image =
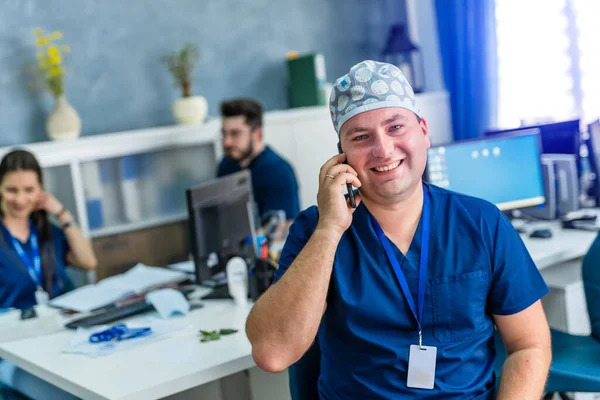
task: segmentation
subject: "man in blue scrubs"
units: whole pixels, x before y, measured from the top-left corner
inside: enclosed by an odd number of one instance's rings
[[[430,140],[427,125],[416,105],[414,92],[398,68],[389,64],[365,60],[351,68],[350,72],[336,81],[330,101],[331,116],[344,152],[323,164],[319,177],[318,206],[303,211],[295,221],[281,256],[275,284],[256,302],[245,328],[252,345],[253,358],[259,367],[270,372],[282,371],[300,359],[317,337],[321,352],[318,392],[322,400],[423,398],[434,399],[495,399],[494,351],[494,324],[498,329],[509,352],[499,384],[498,399],[538,399],[542,396],[551,357],[549,328],[539,299],[549,291],[516,231],[496,206],[483,200],[456,193],[422,182]],[[343,195],[347,182],[358,188],[355,210]]]
[[[263,130],[262,123],[263,111],[261,105],[252,99],[237,99],[221,103],[223,149],[225,156],[218,167],[218,176],[220,177],[234,173],[246,168],[250,170],[252,181],[254,199],[258,207],[259,216],[262,218],[270,212],[284,210],[287,220],[294,220],[299,213],[298,185],[294,171],[290,164],[271,149],[263,143]]]

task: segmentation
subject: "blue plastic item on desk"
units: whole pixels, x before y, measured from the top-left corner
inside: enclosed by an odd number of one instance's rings
[[[120,341],[134,338],[146,336],[152,333],[152,332],[150,327],[138,328],[129,329],[125,324],[117,324],[108,329],[104,331],[92,334],[89,339],[90,343],[95,343],[106,342],[114,340]]]

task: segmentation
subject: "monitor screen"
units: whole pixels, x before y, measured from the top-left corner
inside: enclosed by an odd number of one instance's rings
[[[541,167],[539,135],[534,133],[528,134],[516,134],[456,142],[443,146],[431,147],[428,152],[427,169],[427,178],[433,184],[457,192],[488,200],[496,205],[502,210],[514,209],[543,204],[545,200]]]
[[[589,135],[589,141],[591,145],[590,151],[590,155],[594,154],[593,155],[596,161],[600,164],[600,120],[597,120],[588,125]]]
[[[574,154],[579,160],[580,146],[581,141],[580,136],[580,119],[554,123],[526,126],[513,129],[505,130],[487,131],[484,135],[489,136],[512,133],[540,133],[541,145],[542,153],[547,154]]]
[[[207,182],[187,190],[186,195],[188,206],[189,221],[192,255],[194,259],[196,268],[196,276],[198,283],[211,279],[215,274],[224,271],[227,261],[234,256],[251,256],[256,252],[253,247],[246,244],[249,237],[254,239],[249,244],[256,243],[255,208],[253,203],[251,177],[247,169],[224,177]]]
[[[590,195],[596,200],[596,206],[600,205],[600,120],[596,120],[588,125],[588,136],[586,142],[590,164],[590,168],[593,175],[591,178],[592,184]]]

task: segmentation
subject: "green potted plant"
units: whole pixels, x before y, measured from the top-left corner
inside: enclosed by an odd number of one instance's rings
[[[34,33],[36,39],[35,44],[38,50],[37,54],[38,64],[38,71],[45,88],[51,93],[55,100],[55,105],[46,122],[46,129],[50,138],[54,140],[73,140],[80,136],[81,129],[81,121],[75,109],[70,105],[65,96],[64,83],[65,78],[64,53],[69,52],[69,47],[65,45],[58,45],[57,43],[62,37],[62,33],[57,31],[50,33],[45,33],[41,28],[35,28]]]
[[[163,59],[167,66],[175,81],[176,85],[180,87],[182,91],[182,97],[175,101],[173,105],[173,111],[176,121],[181,124],[198,124],[204,122],[207,114],[207,102],[205,98],[201,96],[194,96],[192,93],[192,78],[194,67],[199,59],[199,50],[193,45],[187,42],[181,50],[166,56]]]

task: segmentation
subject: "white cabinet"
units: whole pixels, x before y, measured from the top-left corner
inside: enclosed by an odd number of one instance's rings
[[[581,272],[581,259],[577,259],[572,261],[543,269],[541,273],[551,291],[542,299],[542,303],[546,312],[549,323],[551,327],[571,334],[580,335],[590,335],[591,329],[586,303]]]
[[[220,151],[217,147],[218,123],[214,122],[198,126],[174,126],[86,137],[70,142],[46,142],[20,146],[34,153],[43,167],[45,188],[56,196],[74,215],[86,236],[97,237],[120,233],[184,219],[186,214],[184,189],[215,177],[217,157]],[[1,156],[13,148],[0,149]]]
[[[577,259],[572,261],[543,269],[541,273],[551,291],[541,300],[548,319],[549,324],[552,328],[576,335],[590,335],[591,329],[582,279],[581,268],[582,259]],[[574,393],[575,400],[591,400],[600,399],[600,393],[596,394],[592,393]]]

